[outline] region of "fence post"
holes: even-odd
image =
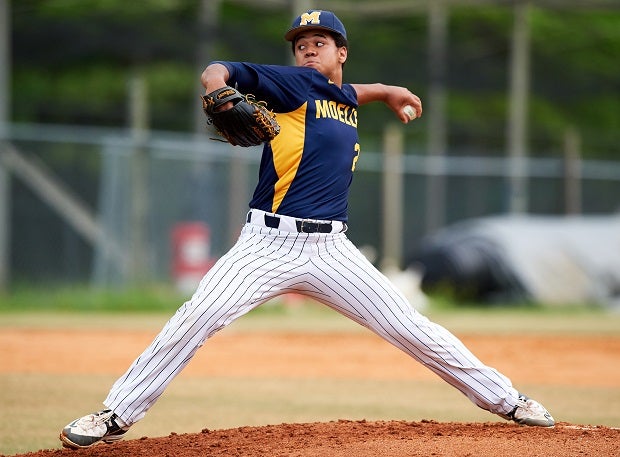
[[[131,248],[131,259],[130,278],[133,283],[142,283],[148,279],[147,243],[148,211],[148,188],[149,164],[147,148],[148,126],[148,106],[147,85],[143,71],[139,68],[135,68],[131,76],[129,84],[129,96],[130,124],[132,135],[131,181],[132,185],[130,230]]]
[[[229,191],[230,199],[228,225],[228,242],[231,247],[235,243],[239,235],[239,230],[241,226],[248,209],[247,203],[248,201],[248,188],[247,184],[248,178],[248,171],[247,160],[245,156],[247,150],[240,148],[232,148],[232,156],[230,162],[230,168]]]
[[[529,21],[530,9],[529,2],[517,2],[514,7],[514,22],[511,46],[509,119],[507,129],[507,136],[509,160],[510,184],[509,207],[511,213],[522,213],[527,212],[528,206],[527,171],[527,115],[528,109],[530,53]]]
[[[564,137],[564,205],[566,214],[580,214],[582,205],[581,178],[581,142],[579,134],[573,127],[566,130]]]
[[[0,154],[4,154],[8,143],[8,124],[10,117],[10,75],[11,71],[10,58],[10,2],[6,0],[0,0]],[[10,185],[10,175],[1,160],[0,162],[0,292],[5,291],[9,282],[10,268],[10,210],[11,206]]]
[[[381,266],[383,270],[396,268],[400,267],[402,256],[402,225],[404,208],[403,203],[403,179],[402,160],[404,145],[403,130],[399,124],[389,124],[384,131],[383,152],[383,207],[382,222],[383,226],[382,235],[382,262]]]
[[[445,109],[446,101],[446,72],[448,29],[448,8],[443,0],[437,0],[429,3],[429,38],[429,62],[428,124],[428,156],[442,169],[437,173],[432,173],[427,176],[426,205],[426,232],[431,233],[443,226],[445,222],[446,190],[446,178],[443,172],[447,141],[447,125]]]

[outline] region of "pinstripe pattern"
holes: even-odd
[[[371,330],[427,367],[464,394],[475,404],[494,413],[508,413],[516,404],[518,394],[508,379],[476,358],[456,337],[415,310],[404,297],[359,251],[343,234],[309,234],[283,231],[249,223],[244,226],[238,241],[232,249],[218,261],[203,279],[191,299],[182,305],[154,340],[114,385],[104,403],[129,425],[141,419],[176,375],[180,372],[209,337],[255,307],[283,293],[294,292],[312,297]]]

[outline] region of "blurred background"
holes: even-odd
[[[392,0],[388,1],[232,0],[0,0],[0,288],[8,292],[22,286],[63,286],[128,287],[147,284],[170,284],[190,292],[199,277],[234,243],[243,222],[257,174],[261,149],[233,147],[210,139],[199,101],[201,72],[212,59],[291,65],[291,46],[282,38],[295,16],[310,8],[331,9],[345,22],[350,46],[344,82],[380,82],[408,87],[423,99],[425,116],[404,127],[381,103],[362,107],[358,124],[362,150],[351,191],[348,235],[374,262],[405,289],[443,290],[447,287],[463,300],[493,301],[530,300],[543,303],[597,303],[617,307],[620,299],[620,5],[617,0]]]

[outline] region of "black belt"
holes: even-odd
[[[296,219],[295,220],[297,231],[301,233],[331,233],[333,227],[331,222],[312,222],[312,221]],[[264,213],[264,222],[266,227],[278,229],[280,224],[280,218],[276,216],[272,216]],[[252,212],[250,211],[247,217],[247,223],[251,222],[252,218]],[[343,222],[343,227],[347,227],[346,226]]]
[[[332,229],[332,222],[326,223],[313,222],[305,220],[296,220],[296,225],[298,232],[303,233],[331,233]]]

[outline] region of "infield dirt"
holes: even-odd
[[[405,421],[338,420],[334,421],[254,426],[186,433],[173,429],[168,436],[131,438],[112,445],[98,445],[93,448],[75,451],[58,448],[20,454],[34,457],[69,456],[252,456],[347,456],[522,456],[620,456],[620,429],[607,426],[570,424],[557,417],[559,423],[552,429],[525,427],[499,421],[462,423],[429,420]],[[300,379],[323,373],[340,379],[412,380],[441,381],[421,366],[368,332],[322,333],[294,333],[280,330],[275,332],[252,332],[238,331],[216,335],[197,355],[184,372],[184,376],[194,377],[228,376],[260,379],[266,376]],[[562,385],[618,388],[620,379],[620,338],[615,335],[598,336],[484,335],[458,335],[481,358],[491,365],[508,363],[515,370],[509,374],[515,382],[533,382],[545,386]],[[0,333],[0,350],[4,357],[0,373],[72,373],[78,376],[124,372],[128,362],[141,351],[154,335],[152,331],[75,329],[69,330],[5,328]],[[106,348],[93,356],[77,358],[70,348]],[[205,405],[205,422],[208,416],[208,405]]]

